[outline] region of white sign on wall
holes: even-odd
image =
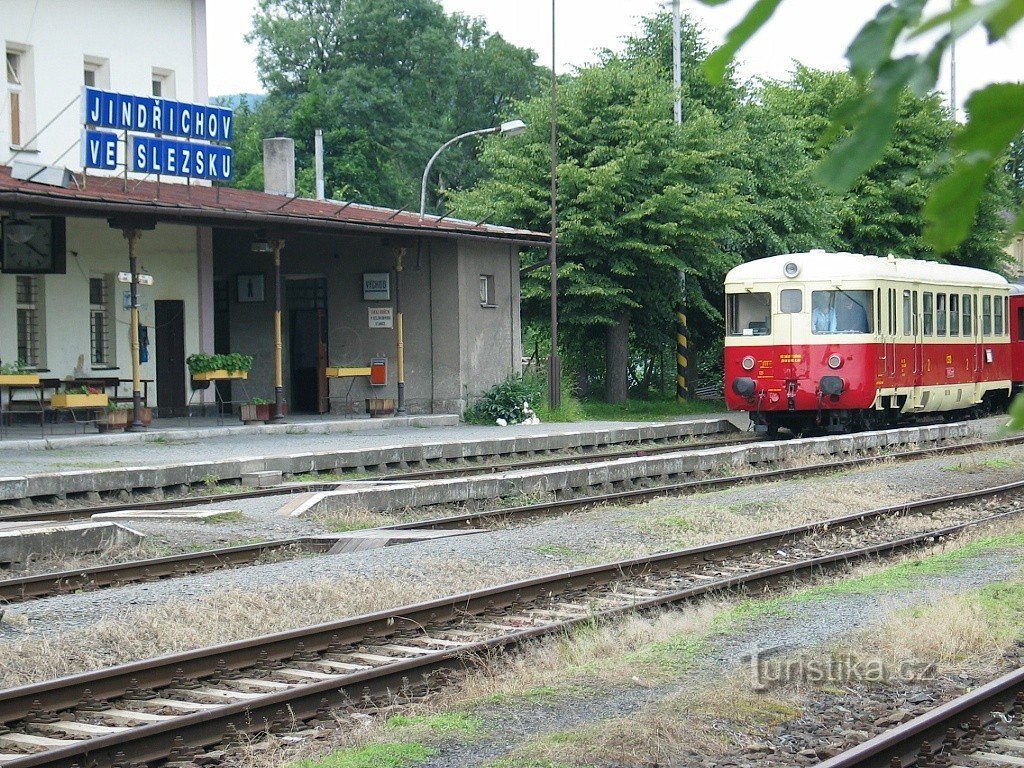
[[[369,319],[369,328],[393,328],[393,313],[391,307],[368,307]]]
[[[386,272],[384,273],[363,273],[363,301],[386,301],[390,300],[390,273]]]

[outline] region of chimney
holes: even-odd
[[[272,138],[263,140],[264,176],[264,189],[266,193],[295,197],[295,147],[294,140],[290,138]]]

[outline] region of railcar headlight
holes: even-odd
[[[839,369],[842,365],[842,359],[841,355],[833,353],[833,354],[829,356],[827,363],[829,367],[833,369]]]
[[[753,369],[756,363],[755,359],[751,356],[747,356],[742,359],[741,364],[744,370],[749,371]]]
[[[798,264],[794,262],[787,262],[784,266],[783,270],[786,277],[790,278],[794,278],[798,275],[800,270]]]

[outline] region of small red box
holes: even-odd
[[[385,386],[387,383],[387,358],[372,358],[370,364],[370,384],[373,386]]]

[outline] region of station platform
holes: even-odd
[[[329,421],[291,419],[283,425],[215,427],[190,430],[165,429],[136,434],[65,437],[27,446],[19,440],[0,441],[0,502],[45,496],[61,497],[122,491],[175,492],[203,482],[239,482],[245,474],[273,471],[289,476],[338,471],[376,472],[386,468],[422,467],[435,460],[472,459],[551,450],[594,447],[639,440],[666,440],[737,431],[732,416],[701,415],[690,419],[655,422],[593,422],[523,425],[504,427],[459,424],[455,415],[401,417]]]

